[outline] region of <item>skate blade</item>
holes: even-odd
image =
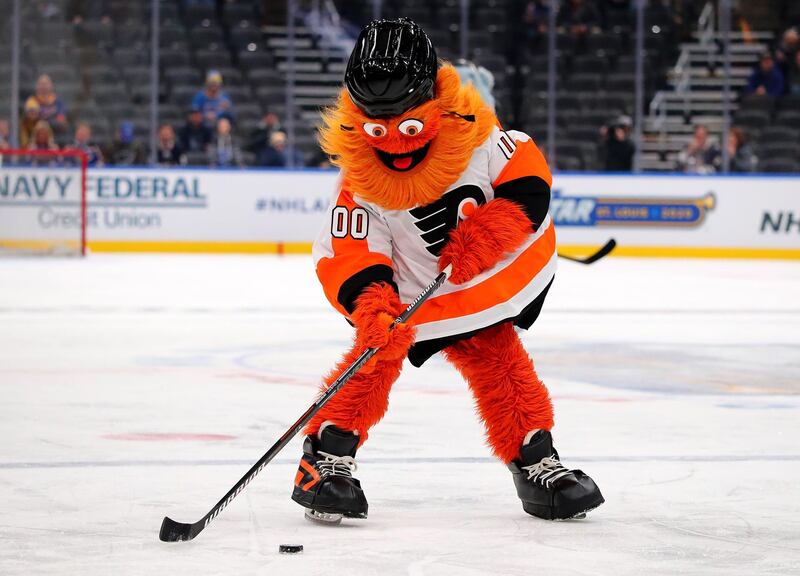
[[[343,514],[339,514],[320,512],[313,509],[305,509],[305,518],[310,521],[319,524],[331,526],[340,524],[343,518]]]
[[[558,521],[581,520],[585,519],[588,513],[596,509],[600,505],[587,509],[577,513],[572,516],[565,518],[553,519],[556,521]]]

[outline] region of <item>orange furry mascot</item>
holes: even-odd
[[[527,134],[504,131],[472,85],[462,86],[456,69],[438,62],[429,40],[416,24],[404,19],[372,22],[363,32],[350,59],[344,88],[335,106],[326,112],[320,138],[324,149],[341,169],[342,179],[313,252],[318,275],[329,300],[356,328],[355,344],[324,382],[326,387],[368,347],[380,347],[380,352],[337,393],[310,422],[293,494],[311,519],[337,521],[343,517],[366,518],[367,504],[358,481],[353,478],[355,452],[387,410],[389,393],[406,357],[417,367],[440,350],[469,383],[494,453],[511,468],[525,511],[544,518],[575,517],[603,501],[589,477],[562,467],[549,439],[554,417],[550,397],[514,329],[529,327],[537,318],[556,270],[555,231],[548,216],[551,176],[542,154]],[[389,325],[438,271],[452,263],[453,272],[438,294],[422,305],[410,322],[388,332]],[[581,493],[576,503],[569,492],[592,492],[592,499]]]

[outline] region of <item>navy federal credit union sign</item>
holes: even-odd
[[[701,225],[709,211],[713,209],[716,203],[714,194],[710,192],[699,198],[682,198],[678,197],[666,198],[616,197],[594,196],[564,196],[556,189],[551,200],[550,213],[555,225],[568,226],[623,226],[646,227],[696,227]]]

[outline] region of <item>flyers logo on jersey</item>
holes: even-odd
[[[474,208],[486,203],[486,196],[480,187],[476,185],[464,185],[450,191],[431,204],[409,210],[409,214],[415,219],[414,224],[420,232],[420,236],[426,244],[426,249],[435,256],[439,255],[447,240],[448,234],[460,221],[467,218]]]

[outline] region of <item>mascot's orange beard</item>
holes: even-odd
[[[457,71],[450,65],[444,65],[438,70],[435,91],[435,98],[396,117],[385,119],[376,119],[366,116],[355,106],[346,90],[342,90],[336,106],[326,111],[323,117],[324,125],[320,130],[320,141],[324,151],[333,157],[333,163],[343,169],[345,186],[356,196],[387,210],[402,210],[428,204],[438,199],[462,174],[470,160],[474,149],[486,140],[497,121],[493,113],[483,102],[473,85],[462,86]],[[461,118],[474,115],[474,122]]]

